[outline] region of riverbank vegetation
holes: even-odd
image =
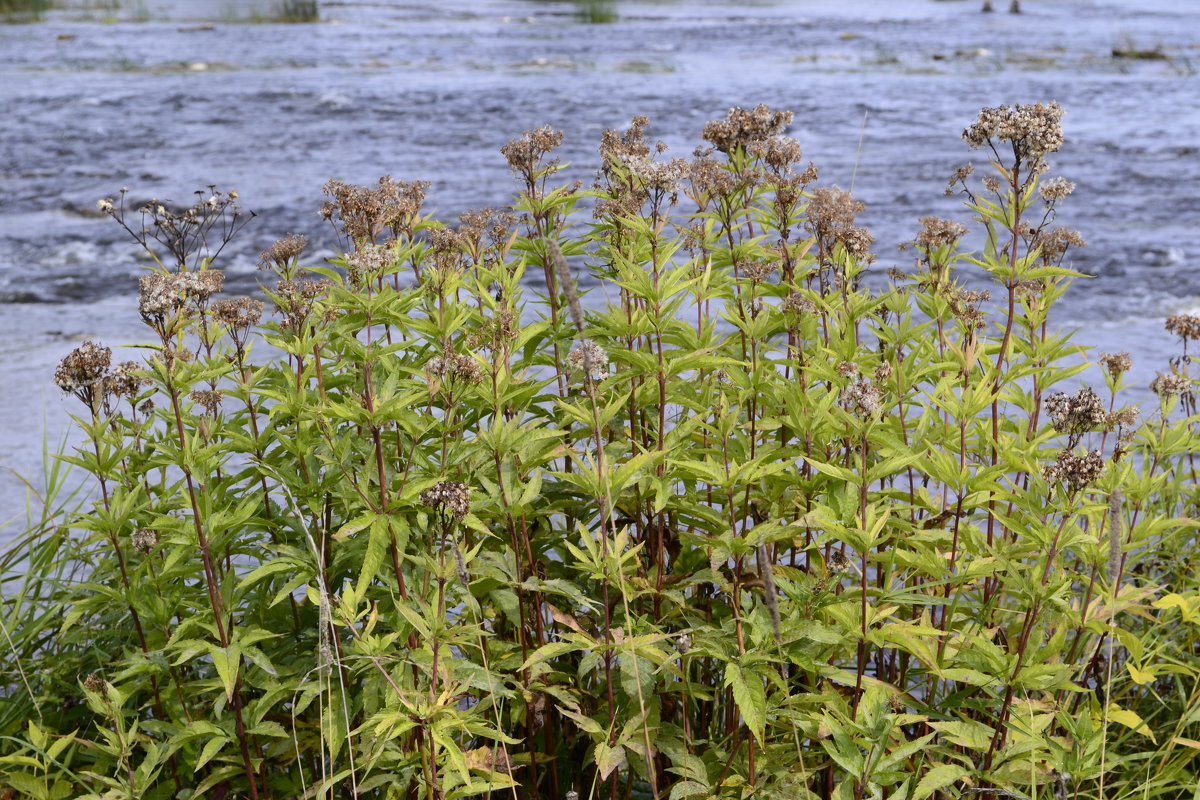
[[[137,302],[148,344],[117,353],[90,341],[65,356],[53,379],[74,398],[86,444],[64,462],[95,477],[95,497],[82,512],[46,515],[4,561],[0,674],[0,785],[5,797],[180,798],[745,798],[1178,798],[1195,787],[1200,736],[1200,593],[1196,576],[1197,419],[1188,351],[1200,336],[1200,317],[1169,319],[1154,402],[1140,409],[1124,402],[1127,354],[1095,354],[1097,386],[1084,385],[1080,348],[1048,325],[1049,310],[1079,275],[1065,266],[1082,236],[1053,224],[1073,185],[1045,173],[1062,142],[1062,109],[1053,103],[985,109],[963,134],[983,164],[956,169],[946,190],[963,198],[968,222],[922,218],[901,270],[880,271],[853,195],[825,184],[785,132],[790,112],[736,108],[703,128],[704,146],[690,159],[669,158],[647,135],[645,118],[603,136],[595,186],[557,185],[559,131],[536,128],[502,149],[519,186],[512,208],[468,213],[449,226],[422,213],[426,184],[383,178],[373,187],[329,182],[324,209],[345,255],[325,265],[306,259],[303,237],[284,237],[261,256],[265,299],[222,297],[221,249],[250,220],[235,192],[204,189],[190,206],[127,206],[124,192],[99,203],[148,253]],[[982,247],[963,247],[972,227]]]

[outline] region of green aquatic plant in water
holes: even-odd
[[[914,269],[868,280],[875,258],[856,197],[820,182],[787,130],[790,112],[736,108],[704,127],[705,148],[689,159],[669,159],[646,134],[646,118],[602,136],[596,185],[556,185],[560,131],[536,128],[502,148],[519,187],[512,207],[465,213],[451,226],[423,213],[426,182],[327,183],[324,209],[344,254],[323,265],[306,259],[304,237],[287,236],[262,254],[265,299],[222,297],[221,250],[249,219],[235,193],[204,189],[189,208],[103,199],[99,208],[139,242],[152,262],[138,288],[146,343],[122,356],[91,342],[66,355],[53,380],[75,399],[85,444],[63,461],[96,478],[88,508],[31,530],[18,545],[31,554],[25,576],[5,576],[0,694],[0,787],[30,797],[691,798],[1177,797],[1197,781],[1200,594],[1195,571],[1197,413],[1188,350],[1200,336],[1200,317],[1176,314],[1167,329],[1183,346],[1152,385],[1158,402],[1144,414],[1122,402],[1128,355],[1102,354],[1103,386],[1080,386],[1080,348],[1048,325],[1048,312],[1078,275],[1063,264],[1082,237],[1053,223],[1074,186],[1043,174],[1062,143],[1061,107],[1041,104],[983,110],[963,135],[992,165],[982,180],[960,167],[947,190],[962,197],[983,249],[963,249],[968,223],[925,217],[909,248]]]
[[[51,4],[49,0],[0,0],[0,21],[7,22],[26,22],[39,20],[42,14],[49,10]]]

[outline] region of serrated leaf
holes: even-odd
[[[944,764],[933,768],[924,775],[918,784],[912,796],[912,800],[923,800],[931,795],[936,791],[970,774],[970,770],[960,765],[952,764]]]
[[[766,718],[766,700],[764,687],[758,676],[745,670],[738,664],[728,663],[725,672],[725,684],[732,688],[734,700],[747,726],[759,742],[763,741]]]
[[[611,748],[606,742],[598,742],[595,748],[595,759],[600,780],[606,780],[625,760],[624,746],[618,745]]]
[[[232,702],[234,689],[237,681],[241,656],[240,647],[234,642],[227,648],[221,648],[214,645],[209,645],[209,652],[226,692],[227,699]]]

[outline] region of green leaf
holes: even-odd
[[[364,596],[366,590],[375,576],[383,562],[384,556],[388,549],[391,541],[389,519],[383,515],[371,520],[367,547],[363,557],[362,566],[355,587],[355,595],[360,598]]]
[[[734,700],[747,726],[761,744],[764,737],[766,717],[766,701],[765,690],[761,680],[758,676],[735,663],[728,663],[725,670],[725,685],[732,687]]]
[[[216,756],[225,744],[232,741],[230,738],[224,736],[211,739],[204,746],[193,770],[194,773],[199,772],[212,758]]]
[[[240,667],[241,650],[238,644],[232,642],[228,648],[221,648],[210,644],[208,649],[226,692],[227,699],[232,702],[234,689],[236,684]]]
[[[933,768],[924,775],[918,784],[912,796],[912,800],[923,800],[931,795],[936,791],[970,774],[970,770],[960,765],[950,764],[944,764]]]

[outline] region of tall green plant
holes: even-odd
[[[139,313],[150,330],[143,360],[113,365],[110,350],[89,342],[64,359],[55,381],[80,399],[87,444],[68,462],[97,476],[97,500],[60,535],[64,552],[32,562],[40,590],[3,599],[14,666],[4,670],[0,781],[33,797],[461,797],[472,796],[928,798],[933,796],[1172,797],[1195,780],[1197,587],[1192,576],[1197,418],[1185,347],[1200,336],[1200,318],[1179,314],[1168,322],[1185,349],[1153,386],[1162,403],[1145,421],[1118,401],[1129,356],[1103,355],[1104,393],[1078,385],[1080,348],[1048,325],[1048,313],[1078,274],[1063,265],[1079,234],[1052,226],[1071,184],[1041,177],[1062,140],[1059,106],[986,108],[963,136],[992,157],[981,186],[964,167],[953,176],[985,244],[964,252],[965,224],[926,217],[911,245],[915,272],[873,279],[872,235],[854,222],[864,205],[805,166],[786,111],[738,108],[703,129],[708,148],[691,160],[666,159],[645,133],[646,118],[603,135],[596,186],[554,186],[561,132],[536,128],[503,148],[520,188],[512,209],[465,213],[453,229],[422,213],[426,184],[382,178],[375,187],[329,182],[322,214],[335,226],[345,254],[321,267],[305,262],[303,237],[287,237],[262,254],[271,318],[257,299],[221,299],[216,257],[246,219],[234,193],[204,192],[190,209],[100,203],[156,262],[140,284]]]

